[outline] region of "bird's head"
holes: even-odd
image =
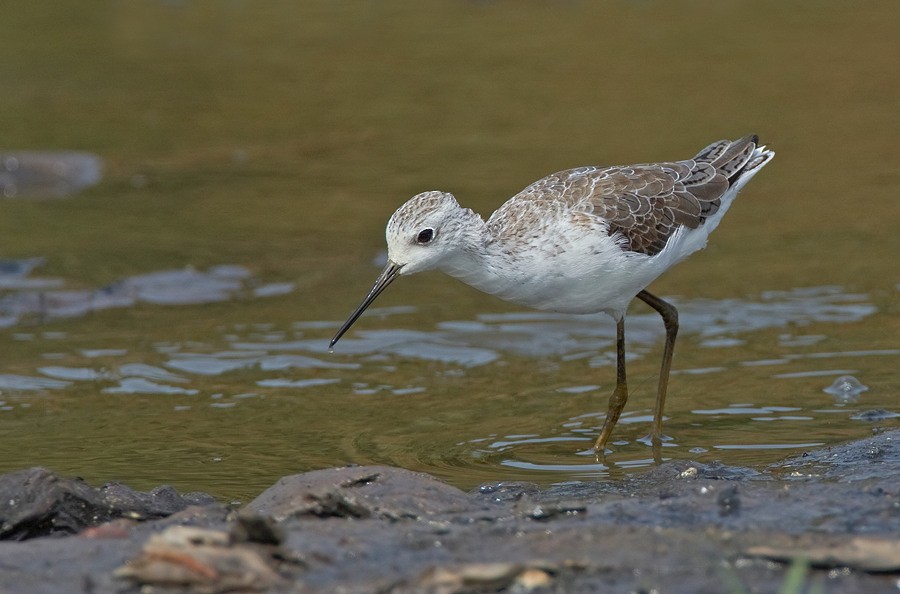
[[[387,225],[385,233],[388,251],[388,260],[398,266],[398,274],[406,275],[439,267],[442,260],[453,253],[461,244],[460,238],[466,227],[466,220],[472,214],[470,210],[461,208],[452,194],[438,191],[431,191],[417,194],[400,207],[391,217]]]
[[[416,195],[396,210],[389,220],[385,232],[388,251],[388,263],[368,294],[330,342],[332,347],[364,311],[397,277],[440,267],[442,261],[456,253],[464,244],[463,237],[475,219],[482,220],[473,211],[460,207],[452,194],[438,191],[430,191]]]

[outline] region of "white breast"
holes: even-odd
[[[662,252],[653,257],[623,250],[620,242],[609,236],[604,223],[600,220],[595,228],[567,227],[537,233],[530,239],[493,243],[484,251],[461,251],[455,258],[450,258],[440,266],[443,271],[478,289],[508,301],[538,309],[570,313],[607,313],[616,318],[621,317],[633,297],[673,264],[705,244],[707,233],[700,229],[676,233]]]

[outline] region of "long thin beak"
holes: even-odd
[[[371,303],[390,285],[392,281],[398,277],[402,265],[397,265],[389,260],[387,265],[377,279],[374,285],[368,294],[344,324],[340,328],[332,339],[329,345],[329,349],[333,348],[336,343],[362,314]]]

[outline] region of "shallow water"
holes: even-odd
[[[705,249],[652,287],[678,305],[682,322],[668,400],[664,456],[760,466],[810,447],[868,435],[877,426],[897,426],[900,357],[899,170],[889,156],[896,144],[895,3],[874,3],[863,12],[839,3],[804,6],[721,4],[698,13],[681,3],[527,4],[444,2],[425,9],[414,3],[358,8],[323,2],[294,6],[152,2],[85,12],[79,3],[61,2],[11,14],[0,26],[6,60],[0,62],[0,122],[5,132],[1,152],[73,150],[94,154],[104,163],[100,184],[60,201],[0,200],[0,472],[37,464],[97,481],[120,480],[143,489],[162,483],[245,501],[282,475],[342,463],[390,463],[434,473],[464,488],[499,480],[611,480],[652,464],[650,449],[639,441],[648,431],[661,351],[662,324],[648,309],[635,304],[627,323],[631,397],[613,438],[615,452],[601,464],[590,453],[613,382],[613,322],[601,316],[573,317],[517,309],[434,273],[397,281],[330,354],[327,341],[374,281],[383,249],[383,225],[393,209],[416,192],[441,186],[484,215],[531,180],[565,167],[686,157],[716,138],[758,132],[778,156],[744,191]]]
[[[528,480],[545,484],[619,476],[654,463],[649,448],[640,441],[649,428],[663,326],[654,312],[637,312],[627,318],[632,399],[613,436],[614,453],[601,463],[591,452],[614,378],[614,324],[604,317],[523,312],[483,313],[470,320],[446,320],[422,329],[409,329],[415,306],[375,307],[331,354],[326,343],[339,321],[218,324],[212,338],[136,345],[127,335],[107,343],[107,348],[74,348],[81,340],[47,325],[19,327],[9,338],[38,347],[36,366],[16,374],[0,374],[3,420],[30,463],[64,467],[74,462],[66,442],[77,443],[78,458],[110,472],[188,485],[209,480],[223,497],[248,498],[280,475],[337,463],[389,463],[428,471],[461,485],[474,486],[481,481]],[[879,312],[867,296],[827,286],[766,293],[758,299],[673,299],[681,313],[680,351],[673,373],[664,458],[687,457],[758,465],[844,437],[866,435],[873,426],[897,423],[896,396],[885,390],[863,395],[857,376],[867,381],[900,362],[900,348],[825,350],[829,335],[806,331],[831,325],[864,324]],[[174,273],[181,282],[162,303],[179,303],[183,294],[195,299],[211,286],[207,275]],[[222,301],[216,289],[205,294],[209,302]],[[140,277],[168,279],[170,271]],[[677,363],[689,357],[691,366]]]

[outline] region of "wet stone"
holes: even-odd
[[[436,514],[472,509],[473,503],[463,492],[425,474],[384,466],[368,466],[320,470],[283,478],[247,505],[249,511],[274,517],[279,520],[307,516],[323,518],[334,517],[368,518],[373,517],[386,519],[417,518]]]
[[[538,486],[532,483],[522,482],[500,482],[481,485],[477,490],[477,494],[497,503],[504,502],[518,501],[524,497],[529,497],[537,494],[541,491]]]
[[[895,412],[882,409],[869,409],[871,410],[866,410],[849,417],[853,420],[872,422],[878,422],[894,418],[900,418],[900,413]]]
[[[215,503],[213,497],[200,493],[181,495],[169,486],[159,487],[148,493],[138,492],[118,483],[110,483],[99,488],[92,488],[81,480],[61,477],[43,468],[33,468],[0,476],[0,540],[22,540],[44,536],[73,534],[118,518],[141,520],[163,518],[193,505],[210,505]]]

